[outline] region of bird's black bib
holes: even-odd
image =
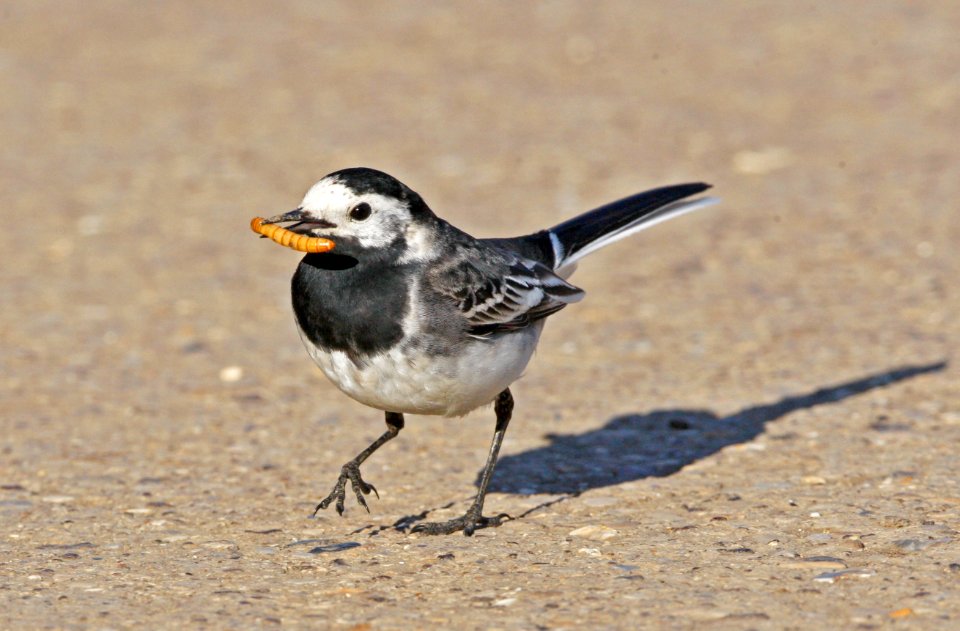
[[[300,327],[313,344],[326,351],[341,350],[356,362],[366,355],[384,352],[398,344],[403,336],[402,323],[409,308],[408,283],[409,267],[396,263],[396,257],[389,256],[390,252],[354,252],[345,253],[309,254],[302,259],[292,280],[293,308]]]

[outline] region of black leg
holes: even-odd
[[[335,509],[341,516],[344,510],[345,490],[346,482],[349,480],[359,503],[369,512],[367,504],[363,496],[372,492],[379,498],[376,488],[363,480],[360,474],[359,466],[382,445],[396,437],[404,426],[404,418],[402,414],[393,412],[385,412],[385,419],[387,426],[387,431],[354,458],[343,465],[338,479],[330,494],[318,504],[314,511],[314,515],[321,509],[326,509],[332,501],[336,500]]]
[[[491,480],[503,439],[511,418],[514,405],[513,397],[507,388],[497,396],[494,405],[496,416],[496,427],[487,460],[482,473],[479,490],[474,502],[462,517],[447,522],[427,523],[421,524],[413,528],[414,532],[434,535],[439,534],[449,534],[462,530],[466,536],[471,536],[477,528],[500,526],[504,518],[510,519],[508,514],[501,514],[494,517],[482,517],[482,511],[486,493]]]

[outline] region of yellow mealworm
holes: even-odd
[[[253,231],[266,237],[281,245],[306,253],[323,253],[334,249],[334,242],[328,239],[299,234],[275,224],[266,224],[264,218],[254,217],[250,224]]]

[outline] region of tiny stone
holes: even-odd
[[[232,541],[224,540],[215,540],[202,543],[200,545],[205,548],[212,549],[227,549],[236,547],[236,543]]]
[[[222,368],[219,373],[220,380],[226,383],[231,383],[239,381],[243,378],[244,371],[242,367],[234,365]]]
[[[75,498],[71,496],[59,495],[54,495],[50,496],[45,496],[41,498],[41,501],[47,503],[60,504],[72,502]]]
[[[517,598],[503,598],[505,599],[496,600],[493,604],[493,606],[498,607],[506,607],[511,605],[517,602]]]
[[[934,246],[930,242],[922,241],[917,243],[915,247],[916,254],[921,258],[929,258],[934,254],[935,250]]]
[[[574,530],[569,533],[569,536],[580,537],[596,541],[603,541],[615,537],[620,534],[619,531],[600,525],[589,525]]]
[[[842,580],[850,578],[869,578],[875,574],[874,570],[862,569],[848,569],[832,572],[825,572],[816,576],[813,580],[819,582],[833,583]]]
[[[92,214],[88,214],[80,217],[77,221],[77,231],[83,236],[94,236],[101,233],[104,225],[104,219],[102,215]]]
[[[69,544],[45,544],[37,546],[37,549],[42,550],[65,550],[96,547],[92,542],[84,542]]]
[[[894,545],[904,551],[913,552],[921,551],[933,545],[943,544],[952,542],[952,538],[947,537],[936,539],[923,540],[913,539],[903,539],[895,541]]]
[[[801,478],[801,482],[806,485],[822,485],[826,484],[826,479],[822,477],[818,476],[805,476]]]
[[[167,543],[173,543],[187,540],[190,538],[187,534],[173,533],[164,536],[159,539],[160,542]]]
[[[755,175],[761,175],[785,168],[793,163],[793,154],[786,147],[770,147],[754,150],[742,150],[733,155],[733,165],[736,171],[746,174]]]
[[[601,556],[601,552],[595,548],[579,548],[578,553],[593,557],[597,557]]]
[[[813,556],[781,564],[781,567],[796,569],[844,569],[848,566],[840,558],[825,556]]]

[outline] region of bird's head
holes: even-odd
[[[372,169],[362,167],[346,169],[329,174],[313,185],[295,210],[269,218],[266,223],[292,223],[285,227],[297,233],[327,238],[335,242],[338,253],[351,246],[366,249],[381,249],[404,242],[408,248],[423,247],[429,234],[430,222],[436,218],[419,195],[388,174]]]

